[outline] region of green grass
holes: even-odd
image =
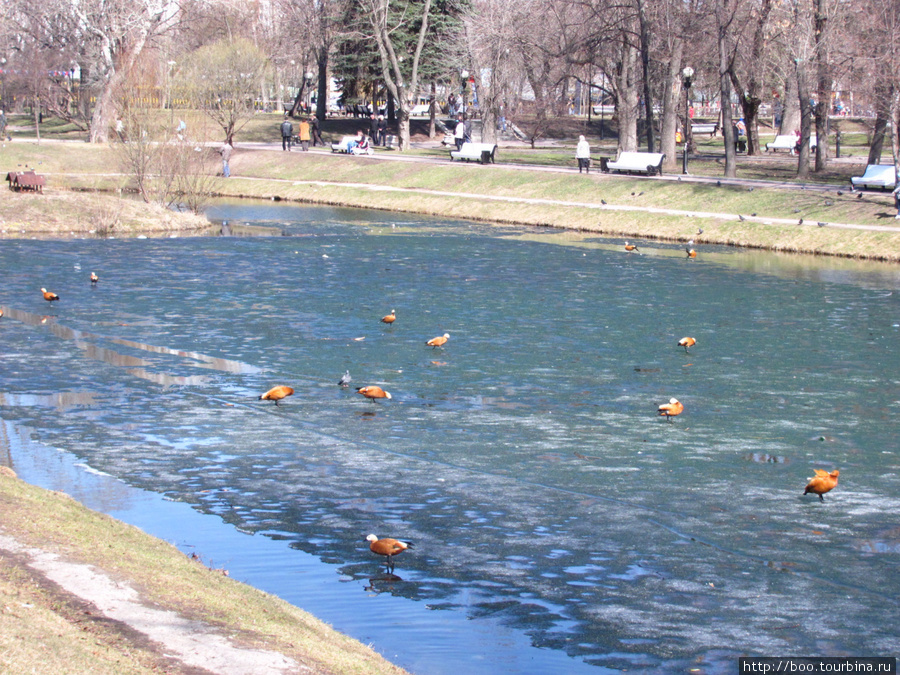
[[[895,208],[889,192],[867,191],[860,200],[846,186],[855,166],[835,163],[821,180],[832,180],[832,191],[732,186],[671,180],[657,180],[593,172],[587,177],[572,171],[523,170],[502,165],[485,166],[449,161],[448,149],[430,148],[410,151],[408,157],[434,158],[435,162],[395,162],[327,153],[287,153],[260,150],[238,144],[231,163],[233,178],[217,183],[221,196],[274,198],[422,213],[487,221],[542,225],[602,232],[610,235],[770,247],[774,249],[900,260],[900,234],[796,226],[798,222],[852,223],[867,226],[894,225]],[[49,175],[49,189],[82,187],[115,190],[128,184],[127,178],[119,174],[115,154],[106,146],[82,143],[28,142],[15,141],[0,149],[7,166],[28,164]],[[759,158],[739,157],[739,175],[792,180],[797,160],[785,155]],[[569,147],[502,149],[499,158],[573,168]],[[721,175],[721,159],[705,152],[717,142],[703,141],[699,159],[691,159],[691,173]],[[261,137],[277,129],[278,116],[261,114],[253,119],[246,132]],[[325,134],[341,135],[354,120],[340,120],[340,125]],[[356,184],[397,188],[390,192],[358,188]],[[702,212],[722,215],[699,220],[691,215]],[[749,222],[739,222],[736,215],[757,216]],[[217,162],[211,156],[210,171],[218,170]],[[673,210],[680,213],[656,213],[652,209]],[[496,200],[501,197],[522,201],[513,203]],[[327,181],[327,185],[308,185],[313,181]],[[765,224],[771,218],[789,222]],[[430,193],[451,192],[462,197]],[[548,200],[545,205],[526,200]],[[565,206],[558,202],[584,204]],[[696,235],[699,226],[705,234]]]

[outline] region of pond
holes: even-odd
[[[799,257],[704,246],[689,260],[682,246],[646,242],[627,254],[621,240],[527,228],[498,227],[393,214],[262,203],[222,203],[209,217],[227,223],[228,237],[2,242],[0,416],[4,422],[0,454],[29,481],[69,485],[79,499],[227,566],[234,576],[298,604],[416,673],[733,672],[738,655],[897,655],[900,638],[900,463],[896,417],[900,403],[900,271],[895,266]],[[369,533],[414,541],[389,575],[364,540]],[[840,470],[839,485],[823,499],[802,493],[814,469]],[[277,406],[257,396],[279,383],[296,391]],[[391,400],[367,400],[353,388],[373,384],[391,392]],[[667,422],[655,410],[675,396],[685,413]],[[41,286],[62,296],[51,305],[41,298]],[[447,333],[447,344],[432,349],[425,340]],[[686,335],[698,339],[689,352],[675,344]],[[398,319],[391,326],[379,320],[393,309]],[[353,387],[336,385],[349,369]]]

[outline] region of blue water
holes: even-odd
[[[641,243],[641,254],[625,254],[620,240],[523,228],[502,228],[380,213],[250,203],[218,205],[210,214],[240,235],[248,224],[270,226],[273,236],[126,240],[2,241],[0,415],[25,441],[7,444],[14,468],[39,447],[61,449],[77,463],[211,517],[156,516],[159,497],[134,498],[140,526],[189,550],[208,546],[243,578],[310,610],[416,673],[532,673],[619,670],[733,672],[737,655],[897,655],[900,612],[897,408],[900,403],[900,272],[891,266],[701,247],[697,260],[687,260],[681,246]],[[369,532],[415,541],[389,577],[365,545]],[[839,486],[822,501],[800,495],[814,468],[841,469]],[[393,400],[373,402],[335,384],[348,368],[355,387],[374,383],[391,392]],[[686,411],[670,424],[655,415],[656,407],[675,395]],[[277,383],[297,390],[278,407],[255,397]],[[452,337],[442,349],[426,347],[425,340],[447,332]],[[686,334],[699,340],[689,355],[674,343]],[[49,306],[37,291],[43,285],[63,298]],[[378,321],[393,308],[399,319],[390,327]],[[86,280],[92,270],[102,278],[95,289]]]

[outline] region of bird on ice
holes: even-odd
[[[813,493],[818,495],[820,500],[824,501],[823,495],[836,487],[838,482],[839,471],[835,470],[830,473],[820,469],[814,469],[815,476],[810,479],[803,494]]]
[[[259,396],[259,400],[270,400],[275,401],[275,406],[279,405],[279,401],[289,396],[293,395],[294,391],[291,387],[283,385],[274,387],[263,394]]]
[[[403,541],[391,538],[384,538],[380,539],[374,534],[369,534],[366,539],[370,543],[369,547],[371,551],[379,555],[386,556],[386,563],[388,570],[392,572],[394,567],[393,556],[401,553],[409,548],[413,548],[413,544],[407,541]]]
[[[49,302],[55,301],[59,301],[60,299],[58,295],[45,289],[46,288],[41,288],[41,291],[45,300]]]
[[[677,342],[678,346],[682,346],[685,350],[686,353],[688,353],[689,347],[696,345],[696,339],[692,337],[683,337]]]
[[[624,247],[627,252],[639,251],[637,245],[630,244],[627,240]]]
[[[382,318],[381,322],[388,324],[392,324],[396,319],[396,313],[393,308],[390,313]]]
[[[449,333],[446,333],[441,336],[436,337],[429,340],[426,343],[427,346],[431,346],[435,348],[444,345],[448,340],[450,336]]]
[[[349,370],[347,370],[344,375],[342,375],[337,384],[342,387],[348,387],[350,382],[352,379],[350,375]]]
[[[95,284],[99,281],[99,277],[95,272],[91,272],[90,278],[91,284]]]
[[[667,404],[663,404],[658,407],[658,415],[666,417],[668,422],[672,422],[671,418],[681,414],[685,407],[673,396]]]
[[[391,394],[380,387],[373,385],[367,386],[356,388],[356,392],[366,397],[373,400],[382,398],[391,399]]]
[[[696,258],[697,254],[695,250],[692,247],[694,243],[693,240],[690,240],[685,250],[688,258]]]

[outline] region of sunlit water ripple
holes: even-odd
[[[388,214],[251,204],[222,204],[214,218],[277,226],[279,236],[148,240],[4,241],[2,245],[0,416],[42,444],[71,452],[82,465],[187,504],[255,537],[238,538],[232,556],[249,555],[269,590],[304,605],[295,579],[279,582],[292,558],[274,554],[268,571],[259,541],[281,542],[322,562],[358,595],[342,597],[327,619],[420,673],[454,673],[460,616],[474,633],[495,624],[539,647],[524,660],[505,657],[521,644],[490,645],[464,665],[467,672],[553,672],[568,654],[568,669],[733,672],[737,655],[896,655],[900,644],[900,484],[895,416],[900,399],[900,277],[892,267],[699,247],[700,258],[688,261],[678,246],[641,244],[642,255],[624,253],[621,243],[588,236],[427,220],[398,220]],[[368,532],[414,540],[416,549],[397,558],[396,578],[385,576],[364,543]],[[824,501],[799,496],[813,468],[841,469],[840,485]],[[394,397],[376,404],[334,384],[347,368],[355,386],[378,383]],[[384,599],[432,609],[405,622],[380,625]],[[687,411],[670,424],[655,415],[655,407],[675,395]],[[278,407],[255,397],[279,382],[297,390]],[[699,339],[689,355],[674,344],[685,334]],[[50,308],[36,291],[43,286],[61,295]],[[447,346],[431,350],[424,340],[448,332]],[[399,318],[392,327],[378,321],[393,308]],[[92,269],[102,276],[96,289],[84,282]],[[192,546],[189,528],[179,543]]]

